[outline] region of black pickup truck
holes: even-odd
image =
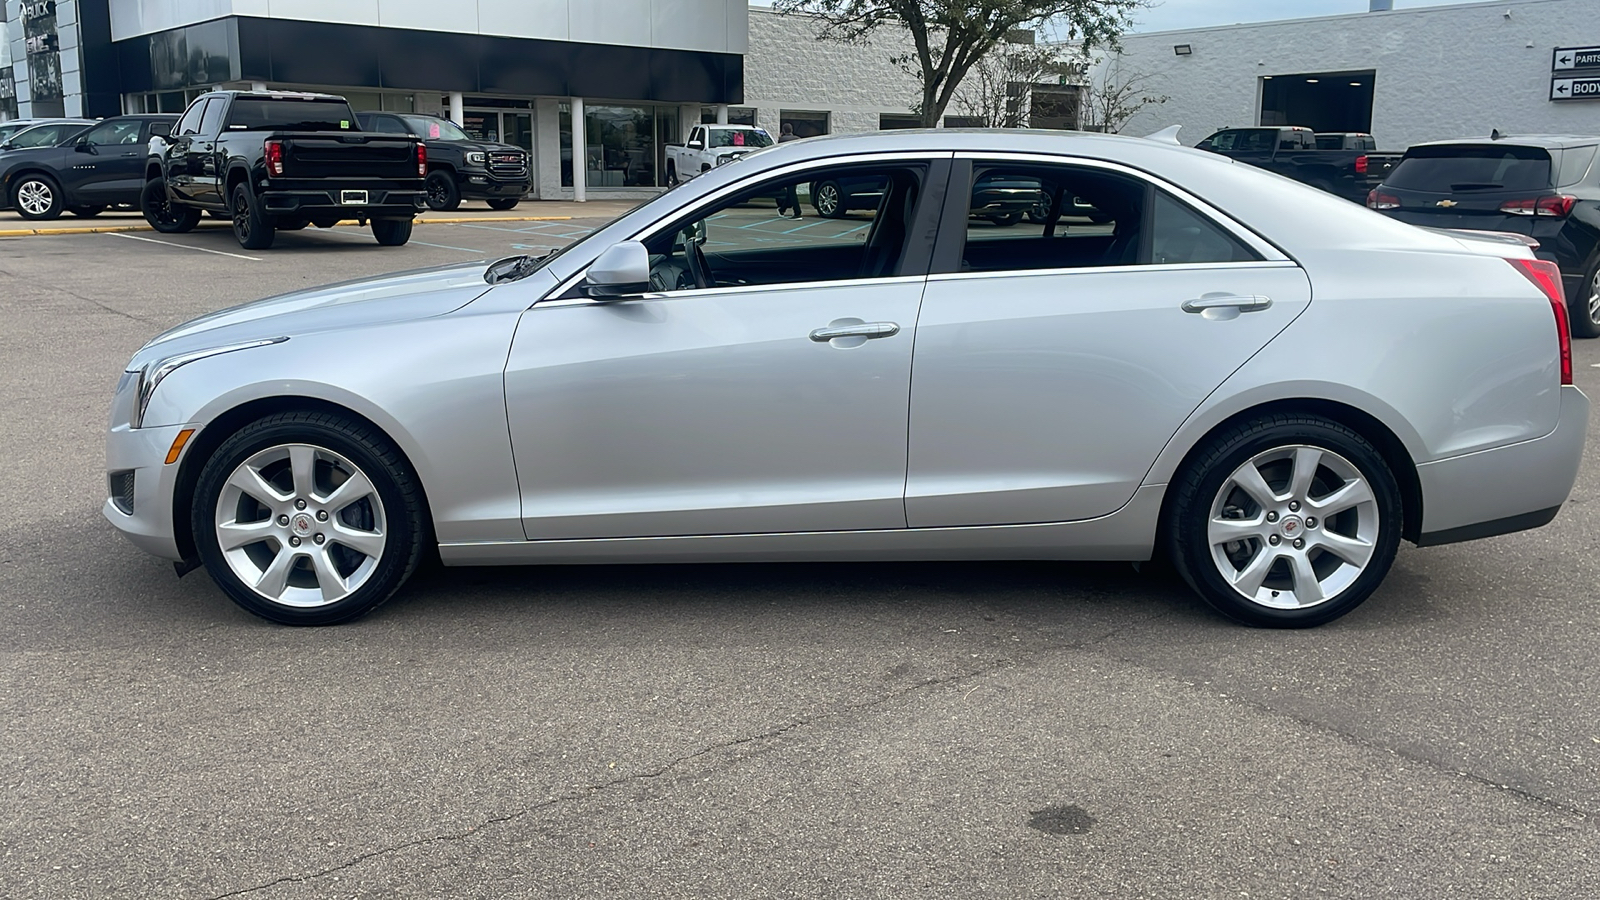
[[[426,204],[423,182],[427,169],[426,144],[409,135],[361,132],[355,115],[344,98],[325,94],[219,91],[200,96],[181,117],[169,140],[152,148],[140,205],[146,219],[158,232],[179,233],[193,229],[204,211],[230,216],[236,238],[245,249],[270,248],[277,230],[296,230],[311,224],[327,228],[347,218],[370,224],[379,244],[400,246],[410,239],[414,217]]]
[[[1370,135],[1347,133],[1316,134],[1310,128],[1286,126],[1224,129],[1213,134],[1198,144],[1196,148],[1220,154],[1294,179],[1358,203],[1364,203],[1368,192],[1401,154],[1378,154]]]

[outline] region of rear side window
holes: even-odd
[[[223,99],[213,98],[205,109],[201,123],[199,133],[206,137],[213,137],[220,133],[223,114],[227,108]]]
[[[345,101],[284,100],[260,98],[240,97],[234,100],[228,114],[228,130],[356,131],[355,116]]]
[[[1387,186],[1399,189],[1442,194],[1479,191],[1545,191],[1551,188],[1552,161],[1549,153],[1542,148],[1497,144],[1422,147],[1410,150],[1385,181]]]
[[[1595,158],[1597,149],[1596,144],[1587,146],[1570,147],[1563,150],[1558,187],[1569,187],[1583,182]]]
[[[1157,265],[1258,261],[1259,256],[1213,222],[1164,192],[1157,191],[1154,199],[1151,232],[1151,263]]]

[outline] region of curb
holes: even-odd
[[[85,234],[101,234],[146,231],[155,231],[149,224],[130,225],[87,226],[0,230],[0,237],[45,236]],[[438,224],[454,224],[559,221],[571,221],[573,216],[543,216],[536,217],[420,218],[414,220],[417,225]],[[196,228],[231,228],[230,223],[219,221],[201,221]],[[356,220],[341,220],[337,226],[357,226]]]

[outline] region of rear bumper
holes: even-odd
[[[1582,459],[1590,411],[1590,401],[1577,387],[1562,387],[1557,428],[1541,438],[1417,466],[1423,494],[1424,522],[1418,546],[1428,546],[1470,540],[1538,527],[1552,520],[1571,492]]]
[[[327,185],[273,184],[259,191],[258,196],[264,210],[271,214],[299,214],[314,215],[320,212],[338,212],[344,217],[371,217],[410,216],[426,208],[426,194],[419,186],[396,186],[391,182],[372,184],[357,182],[341,182]]]

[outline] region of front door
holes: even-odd
[[[82,136],[70,167],[68,192],[77,204],[86,206],[136,202],[143,185],[143,177],[148,156],[146,122],[140,119],[113,119],[94,126]]]
[[[876,171],[894,184],[880,207],[829,220],[795,208],[815,173],[752,188],[642,237],[651,254],[653,293],[603,304],[573,295],[536,305],[521,318],[506,374],[507,400],[528,539],[768,533],[902,528],[912,338],[930,246],[919,255],[910,222],[921,212],[928,162],[883,164]]]
[[[906,509],[910,527],[1013,524],[1082,520],[1110,514],[1129,501],[1170,437],[1209,394],[1295,318],[1310,301],[1309,282],[1300,268],[1223,222],[1129,173],[1086,166],[979,163],[973,174],[967,234],[941,235],[940,267],[949,273],[931,276],[918,327],[911,409]]]

